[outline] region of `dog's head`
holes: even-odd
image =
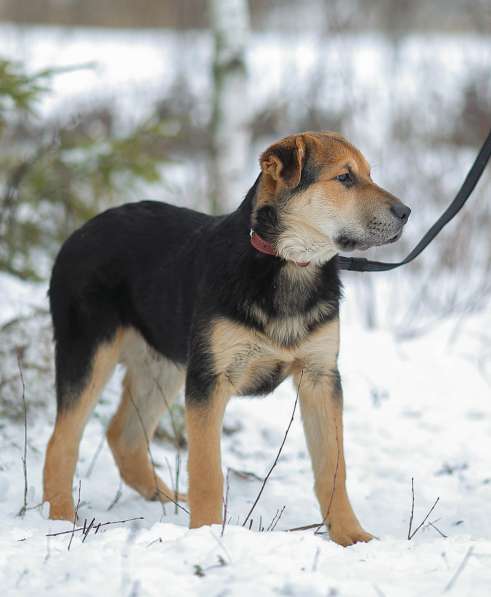
[[[332,132],[313,133],[313,131],[287,137],[269,147],[260,157],[262,174],[253,211],[253,228],[264,238],[272,243],[278,255],[285,259],[300,262],[323,263],[340,251],[358,250],[393,242],[399,239],[411,210],[398,199],[374,183],[371,178],[369,165],[361,152],[340,135]]]

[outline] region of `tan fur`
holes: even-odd
[[[50,503],[50,518],[54,519],[73,520],[75,515],[72,493],[72,486],[78,455],[80,441],[86,421],[92,410],[99,395],[110,376],[117,362],[123,337],[122,331],[118,331],[112,343],[100,345],[93,359],[90,375],[80,397],[75,403],[74,407],[58,415],[53,433],[48,444],[44,469],[44,493],[43,500]]]
[[[336,367],[336,362],[339,343],[339,324],[337,319],[322,326],[317,330],[306,337],[304,341],[291,348],[282,347],[266,335],[236,323],[223,319],[214,322],[211,342],[216,374],[221,377],[221,382],[232,393],[237,394],[253,384],[259,369],[269,369],[280,363],[285,365],[287,373],[304,368],[315,368],[316,370],[329,372]]]
[[[300,180],[305,154],[305,142],[302,135],[297,135],[284,138],[267,149],[260,157],[260,165],[263,172],[268,175],[263,182],[262,191],[258,197],[258,206],[262,205],[273,198],[277,192],[283,187],[293,187],[297,186]],[[295,150],[296,163],[293,168],[285,169],[281,161],[275,153],[279,150]]]
[[[240,394],[242,390],[252,385],[260,369],[272,369],[279,361],[289,367],[293,362],[293,353],[277,346],[263,334],[239,324],[223,319],[215,322],[212,332],[211,341],[212,350],[214,357],[214,367],[217,375],[220,376],[222,385],[232,394]]]
[[[370,175],[370,166],[360,151],[340,135],[332,132],[315,133],[307,132],[288,137],[274,144],[263,153],[260,160],[263,176],[260,182],[255,212],[268,204],[276,204],[282,231],[273,244],[277,254],[286,260],[296,262],[309,262],[313,265],[325,263],[341,250],[336,240],[343,232],[359,239],[361,249],[364,242],[371,246],[382,244],[395,235],[395,221],[389,214],[389,207],[398,200],[373,182]],[[315,180],[305,190],[296,192],[285,202],[285,192],[299,182],[307,148],[309,153],[309,167],[316,170]],[[342,185],[335,177],[350,172],[356,177],[356,184],[349,188]],[[286,149],[296,153],[296,159],[289,158],[287,172],[282,168],[279,157]]]
[[[224,412],[229,396],[227,389],[219,382],[213,394],[207,397],[202,404],[196,403],[188,406],[186,410],[186,422],[189,448],[188,465],[189,486],[188,499],[191,514],[190,528],[195,528],[209,524],[218,524],[222,522],[223,477],[221,462],[220,442]]]
[[[330,315],[333,307],[328,303],[324,302],[320,302],[305,313],[288,316],[284,316],[277,318],[271,318],[257,306],[251,307],[251,315],[259,321],[264,326],[264,334],[272,343],[280,345],[290,344],[298,345],[298,343],[306,339],[309,333],[309,326],[319,320],[320,317]],[[319,275],[318,270],[311,268],[300,268],[293,263],[285,265],[285,274],[301,289],[304,281],[313,276]]]
[[[274,246],[277,254],[287,260],[276,282],[274,305],[279,316],[273,317],[252,303],[249,314],[262,325],[262,332],[224,318],[211,322],[210,347],[214,384],[211,393],[190,400],[186,408],[188,443],[189,502],[192,528],[222,521],[223,480],[220,451],[221,431],[226,404],[232,395],[258,391],[272,373],[275,384],[292,373],[299,388],[301,412],[315,479],[315,489],[322,515],[329,527],[332,538],[343,546],[372,538],[362,529],[351,507],[345,485],[346,475],[343,449],[342,398],[337,369],[339,342],[339,320],[332,319],[310,332],[317,322],[327,319],[337,307],[321,301],[305,313],[306,298],[322,270],[316,265],[324,263],[337,253],[339,240],[345,230],[363,244],[363,230],[383,229],[380,240],[386,242],[393,238],[387,209],[397,200],[371,181],[369,165],[359,151],[337,133],[306,133],[285,138],[265,151],[260,160],[262,171],[256,198],[255,211],[275,201],[280,224]],[[45,470],[45,500],[50,501],[50,518],[74,519],[72,485],[81,434],[90,411],[120,356],[127,369],[122,400],[108,430],[108,440],[123,480],[147,498],[173,499],[172,492],[155,473],[149,458],[148,447],[160,416],[172,403],[183,384],[186,372],[150,348],[140,335],[133,330],[118,333],[114,341],[99,348],[94,358],[90,378],[73,408],[59,415],[47,452]],[[307,185],[298,186],[306,163],[315,171]],[[343,184],[336,177],[347,172],[356,174],[356,185]],[[311,263],[306,268],[296,265],[305,262]]]
[[[149,456],[149,446],[160,418],[173,403],[184,383],[185,369],[177,366],[154,351],[135,330],[128,330],[125,336],[121,357],[122,362],[127,368],[122,401],[108,428],[107,438],[123,480],[147,499],[159,499],[163,501],[175,498],[175,494],[156,473]],[[185,499],[184,494],[178,494],[179,499]]]
[[[295,381],[300,387],[299,392],[301,412],[306,439],[313,466],[315,482],[315,492],[319,502],[321,514],[329,529],[330,536],[336,543],[346,546],[359,541],[368,541],[373,537],[363,530],[352,509],[346,489],[346,474],[343,443],[342,408],[342,396],[336,386],[336,379],[329,372],[319,376],[317,371],[305,370],[295,376]]]
[[[187,408],[187,420],[189,443],[191,527],[222,522],[223,479],[220,461],[220,434],[225,406],[230,396],[252,385],[260,370],[273,368],[277,363],[284,363],[286,373],[294,373],[296,382],[300,384],[300,401],[304,427],[315,476],[315,487],[322,514],[329,525],[332,538],[340,544],[347,545],[357,541],[367,541],[372,537],[361,528],[351,507],[345,487],[346,476],[343,449],[342,416],[342,396],[337,396],[335,385],[336,366],[339,343],[339,320],[334,320],[321,327],[295,348],[281,348],[265,335],[224,319],[214,322],[211,343],[218,385],[208,401]]]

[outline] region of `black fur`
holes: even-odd
[[[311,151],[309,147],[305,145],[304,156],[304,163],[302,168],[300,181],[298,185],[295,190],[295,192],[300,192],[304,190],[313,183],[317,180],[319,174],[320,168],[318,164],[312,158]]]
[[[254,385],[245,388],[241,391],[241,395],[246,396],[263,396],[271,393],[286,377],[285,369],[285,365],[281,363],[277,363],[273,368],[261,370],[256,372],[254,378]]]
[[[135,327],[152,347],[174,362],[187,365],[186,395],[189,400],[205,399],[213,386],[215,378],[208,344],[210,325],[216,317],[223,317],[262,331],[262,323],[255,318],[251,306],[255,305],[271,318],[304,313],[320,302],[329,304],[333,309],[310,325],[312,329],[338,314],[340,287],[335,258],[321,266],[315,281],[307,291],[301,293],[286,287],[281,273],[286,263],[279,258],[261,254],[250,245],[249,234],[260,176],[238,209],[229,215],[216,217],[159,202],[143,201],[108,210],[92,219],[74,233],[63,245],[54,265],[49,292],[56,348],[57,392],[59,409],[68,408],[89,372],[91,357],[99,344],[113,337],[119,327]],[[270,392],[283,379],[280,371],[263,376],[250,393]],[[274,228],[278,224],[273,209],[259,216],[259,226]]]

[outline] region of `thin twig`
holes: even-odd
[[[159,391],[166,406],[169,416],[174,435],[175,445],[178,452],[180,448],[179,443],[179,434],[178,427],[171,408],[172,404],[168,401],[166,397],[163,389],[158,379],[153,376],[153,380]]]
[[[320,534],[320,530],[327,520],[329,516],[333,500],[336,487],[339,466],[340,454],[339,444],[338,429],[337,425],[335,425],[336,435],[336,447],[337,451],[336,462],[335,470],[333,480],[333,485],[327,510],[325,515],[321,523],[315,531],[314,534]]]
[[[16,353],[22,388],[22,397],[24,416],[24,445],[22,458],[24,479],[24,488],[23,505],[18,514],[19,516],[23,517],[27,510],[28,481],[27,458],[27,445],[28,441],[27,426],[27,405],[25,395],[25,383],[20,358],[19,352]]]
[[[114,498],[110,504],[107,509],[107,511],[110,511],[118,502],[122,495],[122,483],[121,478],[119,484],[116,494]]]
[[[64,531],[53,533],[46,534],[46,537],[52,537],[62,535],[75,533],[80,532],[85,533],[87,530],[87,520],[84,521],[84,526],[79,527]],[[102,523],[98,523],[96,527],[95,526],[96,530],[102,527],[117,524],[123,524],[129,522],[140,520],[144,520],[144,517],[140,516],[141,517],[136,517],[128,519],[114,521],[110,521]]]
[[[79,480],[78,494],[78,498],[75,513],[73,524],[73,527],[71,531],[66,531],[71,533],[71,535],[68,546],[68,551],[70,551],[71,546],[75,531],[77,519],[78,519],[78,511],[80,503],[81,487],[81,480]],[[53,536],[51,535],[46,535],[49,536]]]
[[[276,517],[276,518],[271,526],[268,530],[269,530],[272,532],[274,531],[285,510],[287,506],[283,505]]]
[[[414,512],[415,499],[414,488],[414,479],[412,476],[411,481],[412,501],[410,519],[409,523],[408,536],[408,540],[412,539],[411,538],[412,522],[413,524]]]
[[[155,469],[155,466],[150,446],[149,438],[140,412],[133,398],[131,390],[128,384],[128,394],[131,401],[138,417],[144,436],[146,443],[147,450],[152,468],[156,490],[156,493],[159,498],[161,495],[165,496],[168,500],[172,502],[179,508],[185,512],[189,515],[189,511],[181,505],[170,496],[161,491],[158,486],[158,476]],[[165,516],[165,509],[164,502],[159,499],[162,509],[162,516]]]
[[[294,532],[308,530],[312,529],[316,529],[320,527],[325,523],[323,522],[319,523],[315,523],[289,529],[286,529],[286,532]]]
[[[45,557],[43,561],[43,563],[47,563],[50,558],[51,554],[50,543],[50,539],[48,536],[46,539],[46,552]]]
[[[412,477],[411,481],[412,495],[412,502],[410,520],[409,525],[408,536],[408,540],[412,540],[412,539],[422,527],[426,522],[436,506],[439,501],[439,497],[437,497],[435,501],[424,518],[422,522],[421,522],[412,533],[412,527],[414,516],[414,505],[415,501],[414,492],[414,480]]]
[[[277,509],[270,522],[267,528],[266,527],[266,532],[268,532],[271,530],[274,523],[279,513],[280,509]]]
[[[91,521],[87,528],[82,532],[83,536],[82,543],[84,543],[92,528],[95,522],[95,516]],[[85,524],[84,522],[84,526],[85,528]]]
[[[163,389],[158,379],[154,377],[153,380],[159,391],[166,406],[169,416],[174,435],[174,441],[177,455],[176,468],[175,493],[175,514],[178,514],[178,498],[179,490],[180,468],[181,457],[178,427],[174,417],[174,414],[171,407],[172,405],[167,399]]]
[[[217,537],[211,527],[210,528],[210,532],[212,536],[219,546],[223,551],[228,559],[228,563],[232,563],[232,558],[220,537]]]
[[[251,508],[243,522],[242,525],[244,527],[248,521],[256,506],[262,494],[267,482],[279,460],[280,456],[288,435],[289,431],[294,419],[295,414],[299,396],[300,386],[302,380],[303,374],[303,369],[302,369],[296,395],[291,417],[289,422],[281,444],[275,459],[272,465],[263,481],[262,485],[256,498]]]
[[[452,577],[442,592],[448,592],[452,587],[456,581],[463,571],[469,560],[474,550],[474,546],[468,547],[468,549],[461,563]]]
[[[165,456],[164,455],[164,460],[166,464],[168,471],[170,481],[171,485],[171,488],[175,495],[175,489],[174,474],[173,474],[169,459]]]
[[[435,530],[444,538],[448,538],[448,536],[439,529],[433,522],[429,521],[428,520],[428,524]]]
[[[228,508],[229,491],[230,487],[229,480],[229,475],[230,471],[231,470],[227,469],[226,478],[226,489],[224,501],[224,508],[223,519],[222,523],[221,534],[220,536],[223,537],[224,535],[227,518]]]
[[[179,496],[179,488],[180,472],[180,468],[181,458],[179,449],[177,449],[176,456],[176,467],[175,488],[175,514],[178,514],[178,509],[177,505]]]
[[[105,441],[105,437],[104,432],[101,437],[100,441],[87,470],[87,471],[84,477],[88,479],[91,475],[95,467],[96,462],[102,450]]]

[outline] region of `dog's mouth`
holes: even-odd
[[[345,251],[362,250],[366,243],[363,242],[349,235],[341,233],[335,240],[336,245],[340,250]],[[369,245],[366,245],[367,249]]]
[[[393,236],[387,241],[384,243],[382,244],[389,244],[393,243],[397,241],[401,238],[403,230],[402,226],[401,229]]]
[[[388,238],[373,237],[373,236],[365,238],[356,238],[356,237],[346,233],[339,234],[335,241],[336,244],[340,251],[349,252],[356,250],[366,250],[372,247],[395,243],[401,238],[403,230],[402,226],[397,232]]]

